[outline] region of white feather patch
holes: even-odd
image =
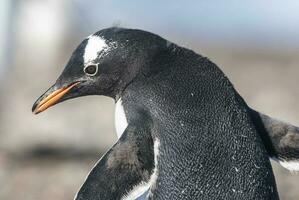
[[[291,171],[299,171],[299,161],[295,161],[297,160],[293,161],[279,161],[280,164],[285,168]]]
[[[116,132],[119,139],[127,127],[128,125],[128,124],[124,109],[122,105],[122,101],[121,98],[117,101],[115,109],[115,124]]]
[[[84,54],[83,59],[84,57],[84,63],[89,63],[95,60],[101,52],[106,50],[107,48],[108,50],[108,46],[106,42],[103,38],[102,38],[98,36],[92,35],[88,37],[87,45],[86,45]]]
[[[142,196],[145,192],[147,192],[150,186],[149,183],[141,182],[143,183],[139,183],[141,184],[135,186],[129,193],[130,194],[125,195],[121,200],[133,200],[137,199]]]
[[[158,158],[160,153],[159,152],[160,143],[159,139],[155,139],[154,144],[154,158],[155,166],[154,171],[150,178],[149,184],[151,188],[149,189],[151,189],[155,188],[159,173],[158,164]],[[149,191],[149,195],[151,195],[151,191]]]

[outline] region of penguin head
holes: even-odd
[[[152,60],[169,46],[165,40],[158,36],[144,31],[131,29],[115,28],[109,28],[97,32],[82,41],[80,45],[76,48],[62,73],[53,86],[49,88],[46,92],[37,99],[32,108],[33,113],[37,114],[56,104],[65,100],[88,95],[105,95],[117,99],[121,93],[133,79],[141,74],[145,74],[149,72],[151,59]]]

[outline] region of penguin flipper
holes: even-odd
[[[77,200],[112,199],[143,199],[144,194],[147,190],[143,183],[147,183],[154,167],[154,163],[153,140],[146,130],[137,128],[129,125],[124,132],[119,140],[97,163],[91,171],[74,199]]]
[[[250,112],[251,116],[259,134],[260,134],[264,144],[267,150],[269,157],[280,163],[284,167],[292,171],[299,171],[299,127],[297,127],[288,123],[275,119],[251,109]]]

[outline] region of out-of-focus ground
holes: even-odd
[[[116,140],[116,136],[113,124],[114,104],[113,100],[105,97],[84,97],[62,103],[37,116],[32,115],[31,107],[36,98],[44,92],[56,79],[76,45],[87,35],[104,26],[100,23],[89,28],[80,30],[80,24],[74,25],[73,17],[69,17],[66,1],[40,1],[28,0],[29,3],[20,3],[18,7],[18,19],[13,22],[18,25],[11,31],[15,39],[10,47],[10,56],[9,67],[2,68],[0,91],[0,199],[7,200],[13,200],[17,199],[32,200],[40,199],[47,200],[53,199],[62,200],[72,199],[84,180],[89,171],[101,156]],[[298,86],[299,64],[299,50],[285,46],[274,48],[261,48],[261,44],[251,45],[228,43],[224,45],[205,41],[200,36],[196,39],[164,30],[162,34],[169,39],[190,48],[208,57],[218,65],[227,75],[250,106],[271,116],[299,125],[299,90]],[[286,200],[299,200],[299,193],[298,186],[299,176],[284,169],[274,162],[273,166],[281,199]]]
[[[47,75],[47,73],[35,72],[40,76],[45,75],[50,78],[34,88],[30,80],[20,84],[9,85],[6,89],[16,91],[16,93],[5,92],[3,112],[1,127],[0,180],[1,184],[0,193],[0,199],[71,199],[82,183],[89,170],[105,150],[116,140],[113,125],[114,102],[110,99],[102,97],[86,97],[63,103],[37,116],[33,116],[30,112],[30,107],[37,96],[49,85],[50,79],[55,79],[55,75]],[[297,53],[269,52],[262,54],[257,54],[254,50],[245,52],[200,48],[205,55],[207,55],[222,68],[248,103],[253,107],[270,115],[290,122],[299,125],[299,90],[297,86],[299,70],[299,58]],[[281,199],[294,200],[299,198],[298,186],[299,176],[291,173],[274,163],[273,165]],[[19,116],[12,116],[15,112]],[[23,70],[31,68],[29,66]]]

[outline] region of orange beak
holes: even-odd
[[[80,83],[78,82],[76,82],[64,88],[59,89],[51,93],[43,99],[36,105],[34,105],[33,113],[36,114],[37,114],[44,111],[48,108],[54,105],[67,93],[74,87]]]

